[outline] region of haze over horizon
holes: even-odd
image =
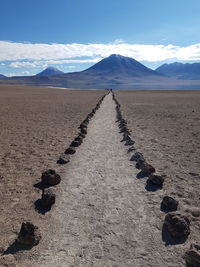
[[[91,0],[81,1],[72,1],[58,0],[57,2],[44,0],[31,2],[23,0],[16,1],[12,0],[8,0],[5,2],[1,3],[1,14],[0,21],[2,25],[0,39],[0,73],[8,76],[23,75],[33,75],[41,71],[48,66],[53,66],[65,72],[79,71],[87,68],[104,58],[114,53],[133,58],[139,61],[148,67],[154,69],[163,64],[177,61],[191,63],[200,61],[200,43],[199,39],[200,33],[200,19],[199,14],[200,2],[196,0],[181,0],[162,2],[159,0],[150,1],[146,0],[134,1],[136,0],[100,1],[96,2]]]

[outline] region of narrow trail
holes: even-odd
[[[169,266],[163,258],[163,256],[167,257],[166,249],[162,241],[161,230],[157,225],[157,218],[153,215],[146,196],[146,191],[144,187],[144,181],[135,178],[138,172],[134,167],[129,160],[130,156],[127,152],[127,149],[120,140],[122,139],[116,120],[115,104],[110,93],[109,93],[105,98],[100,108],[91,121],[88,128],[88,133],[83,143],[78,149],[76,154],[71,158],[71,162],[66,167],[66,175],[62,180],[59,190],[56,205],[53,209],[51,219],[49,226],[49,236],[45,236],[46,240],[46,245],[40,250],[38,262],[35,266],[46,266],[50,267],[67,266],[128,266],[135,267],[139,266],[146,267],[152,266],[156,267]],[[173,267],[178,266],[182,265],[173,265]]]

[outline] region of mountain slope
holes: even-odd
[[[46,76],[57,75],[64,74],[64,72],[63,72],[58,69],[54,67],[49,67],[47,68],[41,72],[35,75],[38,76]]]
[[[7,78],[5,75],[0,74],[0,79],[4,79]]]
[[[161,74],[146,67],[137,61],[131,58],[122,56],[120,55],[114,54],[102,60],[86,70],[82,73],[99,74],[109,76],[115,75],[120,76],[125,76],[137,77],[154,76],[162,76]]]
[[[190,63],[183,64],[183,63],[176,62],[174,63],[168,64],[164,64],[157,68],[156,71],[162,74],[179,79],[194,80],[199,80],[200,78],[200,63],[194,63],[190,64]]]

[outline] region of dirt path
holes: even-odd
[[[127,148],[120,141],[122,137],[116,122],[116,116],[115,105],[110,93],[104,100],[101,106],[89,124],[88,133],[82,145],[78,148],[77,153],[73,156],[71,161],[66,167],[66,177],[62,181],[60,188],[60,195],[58,196],[56,205],[52,211],[51,221],[49,225],[49,236],[43,236],[44,249],[40,247],[39,261],[38,266],[58,267],[59,266],[118,266],[147,267],[151,266],[156,267],[169,266],[178,267],[183,266],[181,262],[176,262],[176,253],[173,248],[165,247],[161,234],[162,228],[154,214],[153,209],[159,209],[158,203],[149,203],[146,196],[145,183],[143,179],[135,179],[138,171],[129,160],[130,156],[127,152]]]

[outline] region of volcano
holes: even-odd
[[[35,75],[38,76],[44,76],[59,75],[65,73],[63,72],[58,69],[54,67],[47,67],[46,69],[41,72]]]
[[[102,60],[91,67],[84,71],[82,72],[84,73],[96,75],[101,75],[108,76],[110,77],[114,75],[115,76],[125,77],[129,76],[130,78],[135,77],[141,77],[154,76],[159,77],[163,76],[163,75],[146,67],[142,64],[134,59],[129,57],[125,57],[117,54],[113,54],[108,57]]]

